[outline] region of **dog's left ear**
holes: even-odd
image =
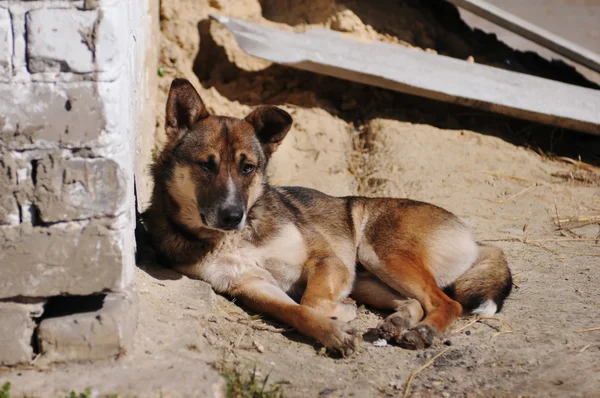
[[[257,108],[244,119],[254,127],[257,137],[261,143],[266,155],[269,156],[276,150],[290,129],[292,122],[292,118],[288,113],[281,109],[274,106],[262,106]]]

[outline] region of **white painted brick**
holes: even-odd
[[[80,147],[93,147],[97,145],[100,137],[105,131],[106,122],[103,113],[104,107],[97,91],[96,83],[92,82],[66,84],[52,84],[40,83],[25,85],[0,84],[0,98],[11,98],[11,101],[0,101],[0,144],[9,149],[33,149],[37,148],[48,149],[55,148],[59,146],[67,148]]]
[[[10,77],[12,66],[13,43],[12,34],[12,29],[10,13],[7,9],[0,8],[0,80],[6,80]]]
[[[105,220],[86,222],[73,222],[44,227],[32,227],[24,224],[0,228],[0,299],[19,296],[32,297],[47,297],[66,294],[77,295],[85,295],[102,292],[107,290],[116,291],[126,286],[131,280],[125,280],[124,268],[133,267],[132,257],[135,247],[125,242],[132,233],[125,226],[132,222],[126,214],[113,222]]]
[[[31,341],[35,325],[32,318],[41,316],[43,312],[43,300],[24,303],[6,301],[0,302],[0,365],[11,365],[31,362],[33,355],[33,350]]]
[[[16,199],[11,193],[0,196],[0,225],[15,225],[19,224],[20,220],[19,210],[18,205]]]
[[[127,42],[126,31],[121,32],[128,22],[121,6],[114,6],[95,10],[59,9],[41,9],[33,10],[27,13],[27,60],[28,68],[31,73],[48,73],[69,72],[80,74],[102,72],[118,69],[121,63],[120,54],[127,50]]]
[[[0,0],[0,98],[11,99],[0,103],[0,303],[15,296],[46,297],[65,294],[84,295],[110,290],[118,292],[130,286],[135,268],[134,211],[134,136],[139,133],[141,120],[148,119],[148,128],[153,127],[152,103],[147,106],[151,113],[142,115],[140,111],[147,97],[144,86],[148,73],[155,77],[155,65],[145,63],[146,47],[153,45],[149,29],[157,28],[158,0]],[[32,313],[0,308],[0,363],[25,362],[31,358]],[[135,323],[118,321],[118,328],[106,328],[101,340],[88,339],[94,331],[83,330],[81,339],[94,355],[72,351],[62,359],[100,357],[114,352],[102,352],[103,341],[122,343],[114,337],[133,332]],[[1,348],[9,344],[16,349],[10,352]]]
[[[38,9],[29,12],[26,18],[27,32],[28,67],[31,73],[44,72],[64,72],[87,73],[95,71],[94,60],[94,29],[99,14],[95,11],[81,11],[74,9]]]
[[[117,356],[130,349],[132,344],[137,321],[138,307],[137,295],[130,288],[122,292],[109,294],[105,297],[102,307],[97,311],[81,313],[46,319],[41,322],[38,329],[38,341],[41,354],[41,364],[58,361],[62,362],[72,360],[91,360]]]
[[[39,211],[39,216],[43,222],[56,222],[97,217],[113,217],[127,210],[123,208],[123,204],[131,205],[125,195],[127,185],[124,172],[116,161],[109,159],[78,159],[62,160],[50,155],[44,159],[40,160],[36,168],[35,203]]]

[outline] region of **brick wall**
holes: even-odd
[[[141,153],[138,135],[144,114],[153,108],[147,102],[147,75],[155,71],[146,54],[153,25],[152,0],[0,0],[0,326],[0,347],[18,347],[0,353],[0,365],[29,361],[34,353],[30,342],[33,332],[34,318],[39,318],[45,304],[54,297],[65,295],[87,295],[114,292],[131,301],[131,293],[126,293],[133,277],[135,244],[134,153]]]

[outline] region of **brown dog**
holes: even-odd
[[[466,226],[452,214],[434,205],[403,199],[351,197],[332,197],[308,188],[269,186],[265,172],[269,158],[284,138],[293,121],[288,113],[275,107],[259,107],[243,119],[210,115],[193,86],[187,80],[177,79],[172,82],[166,109],[166,130],[168,142],[153,166],[154,188],[151,205],[143,217],[153,245],[163,260],[180,272],[206,280],[216,291],[237,297],[251,309],[277,318],[346,356],[356,350],[357,334],[345,324],[356,316],[356,307],[348,297],[372,307],[393,312],[379,328],[382,336],[408,348],[427,347],[463,313],[491,315],[500,310],[512,287],[511,274],[500,249],[477,244]]]

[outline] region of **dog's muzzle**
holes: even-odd
[[[227,206],[219,210],[218,215],[218,223],[217,228],[224,230],[238,230],[243,228],[243,222],[245,213],[243,208],[239,206]]]

